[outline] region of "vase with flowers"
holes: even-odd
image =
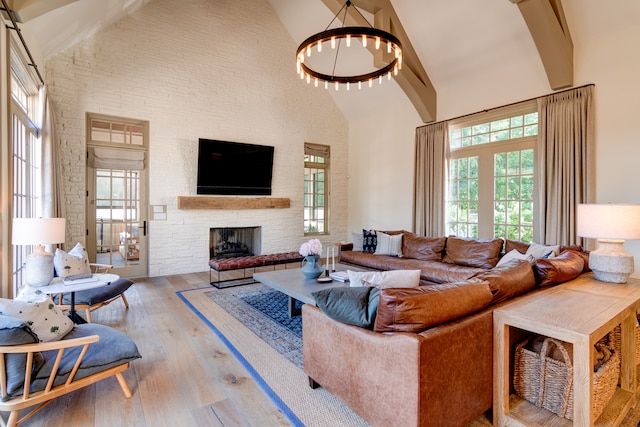
[[[304,257],[302,268],[302,272],[307,279],[316,279],[324,272],[322,265],[318,262],[322,253],[322,244],[319,239],[312,239],[301,245],[299,252]]]

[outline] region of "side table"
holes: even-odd
[[[63,278],[57,277],[53,279],[49,285],[40,287],[42,291],[48,294],[65,293],[71,293],[71,302],[68,316],[77,324],[86,323],[88,322],[78,314],[75,309],[75,292],[109,285],[119,279],[119,276],[115,274],[105,273],[101,274],[93,274],[94,278],[99,279],[95,281],[69,285],[63,284]]]
[[[606,420],[606,425],[617,425],[636,402],[636,380],[635,341],[636,311],[640,305],[640,279],[631,279],[625,284],[606,283],[595,280],[592,274],[587,274],[571,281],[524,297],[494,311],[494,394],[493,417],[495,426],[572,425],[571,421],[560,417],[536,406],[512,393],[512,376],[510,368],[513,358],[513,343],[510,335],[524,331],[554,338],[573,344],[574,392],[573,426],[594,426],[593,411],[594,344],[621,323],[621,371],[620,384],[614,396],[598,420]]]

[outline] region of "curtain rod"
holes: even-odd
[[[539,98],[551,95],[559,94],[573,90],[587,87],[596,85],[592,83],[581,86],[569,88],[549,94],[531,98],[525,100],[514,102],[500,106],[490,108],[472,113],[462,115],[448,119],[430,123],[416,127],[419,128],[424,127],[448,121],[451,121],[460,119],[478,114],[483,113],[519,104],[539,99]]]
[[[23,46],[26,52],[31,63],[27,64],[32,67],[33,67],[42,85],[45,84],[43,79],[34,60],[18,26],[15,18],[14,13],[8,6],[6,0],[2,0],[3,7],[1,10],[5,11],[9,17],[12,23],[13,27],[6,25],[6,28],[16,31]]]

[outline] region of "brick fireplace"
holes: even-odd
[[[255,227],[232,227],[210,228],[210,259],[218,259],[243,256],[260,255],[261,247],[261,227],[257,226]]]

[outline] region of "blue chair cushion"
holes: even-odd
[[[77,380],[136,359],[142,358],[136,345],[127,335],[113,328],[104,325],[88,323],[76,325],[73,330],[66,335],[63,340],[96,335],[100,337],[99,341],[90,345],[74,378]],[[44,361],[34,374],[30,390],[36,392],[44,389],[55,362],[57,351],[41,351]],[[54,386],[62,384],[66,381],[83,347],[73,347],[65,350],[54,382]],[[18,391],[11,394],[17,395],[22,393],[22,386]]]
[[[132,281],[126,278],[121,278],[107,285],[92,289],[75,292],[75,303],[78,305],[89,305],[89,306],[106,301],[119,295],[128,289],[133,283]],[[69,305],[71,302],[71,294],[66,292],[63,296],[63,304]],[[57,300],[57,294],[54,300]]]
[[[4,315],[0,315],[0,345],[5,346],[35,343],[39,343],[38,338],[25,321],[11,316]],[[5,359],[7,379],[7,389],[8,393],[14,393],[22,389],[24,381],[24,375],[26,363],[26,354],[7,354]],[[36,358],[37,365],[42,363],[42,358]]]

